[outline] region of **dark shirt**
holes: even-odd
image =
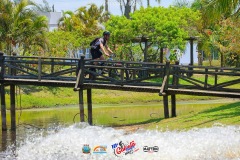
[[[104,38],[100,38],[90,47],[96,50],[100,50],[100,45],[102,42],[103,46],[107,45],[106,42],[106,40]]]

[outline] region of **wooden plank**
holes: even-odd
[[[169,88],[167,92],[169,94],[182,94],[193,95],[204,96],[208,96],[225,97],[236,98],[240,98],[240,93],[225,92],[221,91],[214,91],[204,90],[188,89],[177,89]]]
[[[220,88],[229,86],[234,85],[240,83],[240,77],[239,79],[233,80],[231,80],[227,82],[220,83],[212,87],[209,88]]]
[[[15,66],[8,64],[5,65],[12,69],[19,70],[17,71],[22,71],[22,72],[32,76],[37,77],[38,75],[31,73],[25,70]]]

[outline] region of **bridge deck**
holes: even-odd
[[[88,89],[92,88],[97,89],[109,89],[114,90],[129,91],[142,92],[159,93],[161,89],[161,87],[155,86],[145,86],[125,85],[121,85],[107,84],[101,83],[103,84],[97,83],[84,83],[83,85],[83,89]],[[219,91],[202,90],[198,89],[187,89],[179,88],[181,89],[168,88],[168,89],[163,95],[167,93],[168,94],[170,95],[175,94],[185,94],[189,95],[206,96],[229,97],[234,98],[240,98],[240,93],[229,92]],[[76,82],[74,81],[45,80],[37,81],[39,80],[25,79],[5,79],[4,81],[6,85],[10,84],[27,85],[51,86],[62,87],[67,87],[74,88]],[[75,88],[74,90],[79,90],[79,88]]]

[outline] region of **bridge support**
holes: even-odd
[[[87,89],[87,96],[88,110],[88,121],[89,125],[92,125],[92,89]]]
[[[15,111],[16,113],[15,100],[15,85],[10,85],[10,100],[11,106],[10,110],[11,116],[11,130],[15,131],[16,129],[16,115]]]
[[[174,94],[175,95],[171,95],[171,117],[176,117],[176,95]]]
[[[169,118],[169,114],[168,101],[168,95],[164,95],[163,97],[164,111],[164,116],[165,118]]]
[[[2,131],[6,131],[7,130],[6,117],[6,109],[5,94],[5,88],[3,83],[2,83],[0,88],[1,92],[1,113],[2,127]]]
[[[80,88],[79,93],[79,103],[80,117],[80,122],[84,122],[85,121],[84,118],[84,105],[83,94],[83,90],[84,89]]]

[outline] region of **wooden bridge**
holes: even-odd
[[[5,86],[10,86],[11,118],[11,129],[16,129],[15,110],[15,85],[32,85],[45,86],[66,87],[70,87],[79,92],[79,98],[80,120],[84,122],[84,113],[83,90],[87,89],[88,122],[92,125],[92,89],[105,89],[129,91],[140,92],[149,92],[158,94],[163,97],[164,111],[165,118],[169,117],[168,97],[171,96],[171,116],[176,117],[176,94],[184,94],[200,96],[212,96],[225,97],[240,98],[240,68],[228,68],[181,65],[177,62],[175,64],[165,63],[130,62],[124,61],[95,61],[82,57],[78,59],[70,58],[57,58],[35,57],[13,56],[4,56],[4,54],[0,52],[0,67],[1,99],[2,130],[7,130],[6,120]]]

